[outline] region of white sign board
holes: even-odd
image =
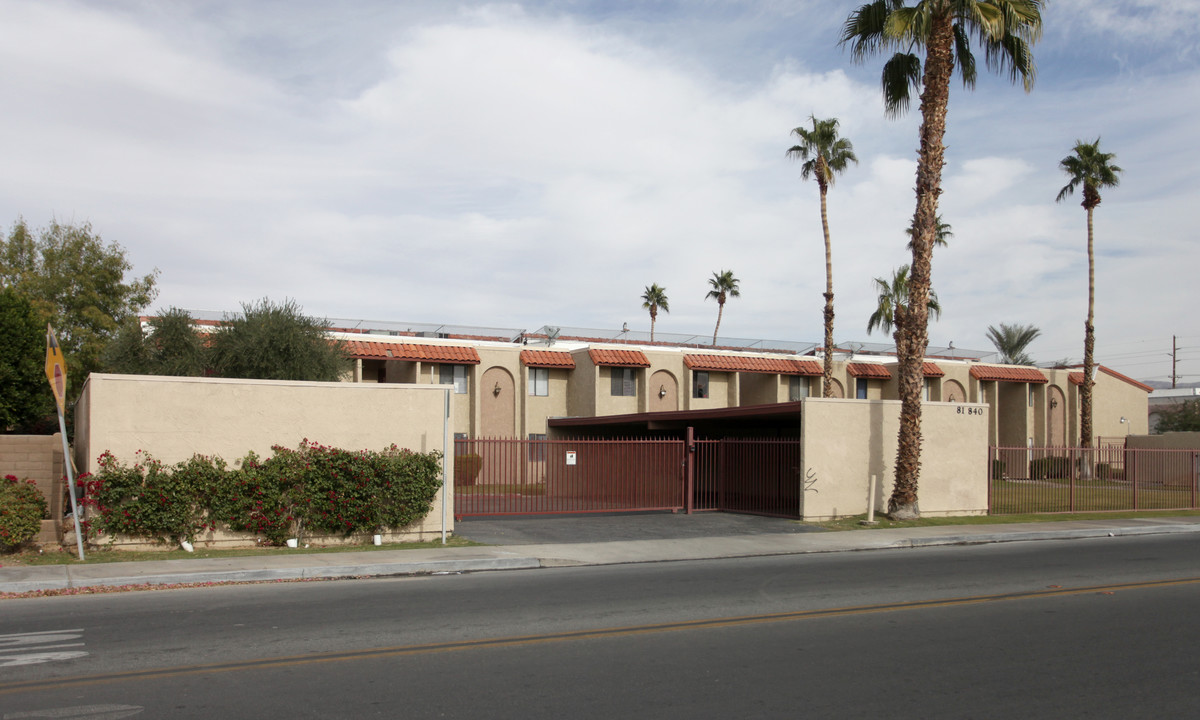
[[[566,465],[571,466],[575,466],[577,463],[577,453],[574,451],[567,451],[565,456],[566,460]]]

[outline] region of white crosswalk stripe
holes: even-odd
[[[76,659],[88,655],[87,651],[67,648],[81,648],[86,644],[82,641],[84,629],[70,629],[0,635],[0,668]]]

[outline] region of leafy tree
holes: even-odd
[[[44,371],[45,343],[45,326],[41,323],[29,301],[19,295],[11,288],[2,288],[0,292],[0,385],[0,432],[14,431],[27,432],[36,421],[54,413],[53,396]]]
[[[1167,432],[1200,432],[1200,400],[1193,400],[1177,403],[1164,407],[1156,408],[1159,418],[1155,433],[1159,434]]]
[[[916,207],[913,218],[912,261],[904,332],[908,335],[899,358],[899,394],[902,402],[895,479],[888,512],[897,519],[920,517],[917,494],[920,467],[922,363],[927,346],[932,250],[936,236],[938,203],[945,150],[944,139],[951,77],[957,69],[966,88],[974,87],[977,74],[971,38],[983,48],[988,68],[1007,73],[1011,81],[1022,80],[1026,91],[1031,89],[1035,74],[1031,45],[1040,37],[1042,0],[918,0],[910,7],[905,0],[875,0],[857,8],[844,23],[840,43],[849,46],[854,60],[860,62],[877,53],[896,51],[885,63],[881,78],[886,112],[895,117],[908,110],[911,92],[920,90],[921,123],[916,188]]]
[[[669,313],[669,303],[665,288],[659,286],[655,283],[650,286],[646,287],[641,299],[643,300],[642,308],[649,311],[651,321],[650,342],[654,343],[654,332],[657,315],[659,310]]]
[[[1087,227],[1088,283],[1088,307],[1085,332],[1083,380],[1080,395],[1080,439],[1082,447],[1091,447],[1093,439],[1092,428],[1092,408],[1095,331],[1094,326],[1094,300],[1095,288],[1093,214],[1095,207],[1101,203],[1100,189],[1119,186],[1119,174],[1123,169],[1113,164],[1114,154],[1100,152],[1098,138],[1090,144],[1078,139],[1072,153],[1060,161],[1060,167],[1071,179],[1059,192],[1056,201],[1060,202],[1073,193],[1077,187],[1082,186],[1083,194],[1082,207],[1086,210]]]
[[[867,328],[868,335],[877,328],[885,332],[893,332],[893,337],[899,354],[902,344],[908,341],[908,335],[905,331],[910,316],[907,311],[907,304],[909,300],[909,265],[904,265],[894,271],[890,281],[885,278],[875,278],[873,282],[877,295],[877,308],[869,318]],[[936,293],[931,289],[928,304],[929,311],[940,317],[941,309]]]
[[[833,397],[834,301],[831,244],[827,213],[827,190],[834,182],[837,173],[843,172],[850,162],[858,164],[851,141],[838,136],[838,120],[834,118],[819,120],[810,115],[812,129],[797,127],[792,132],[801,142],[787,151],[787,155],[804,161],[801,170],[802,178],[814,177],[818,185],[820,200],[820,210],[825,250],[826,280],[824,314],[824,342],[823,397]]]
[[[114,372],[133,374],[147,374],[171,376],[202,376],[207,368],[204,340],[194,327],[194,320],[186,310],[172,307],[147,320],[149,333],[144,332],[140,318],[132,318],[123,325],[114,339],[105,349],[104,358],[106,368]]]
[[[1034,364],[1032,359],[1025,351],[1029,344],[1041,334],[1040,329],[1033,325],[1008,325],[1000,322],[999,328],[988,326],[987,336],[1000,354],[1000,362],[1005,364],[1020,365],[1030,365]]]
[[[70,389],[77,393],[87,375],[101,367],[100,355],[123,322],[136,315],[154,299],[157,270],[140,278],[126,278],[132,267],[123,248],[116,242],[105,244],[89,223],[78,225],[53,222],[35,235],[22,219],[18,219],[7,239],[0,242],[0,285],[11,287],[31,303],[42,326],[52,324],[65,355]]]
[[[223,323],[211,336],[211,363],[214,373],[221,377],[288,380],[335,381],[350,368],[343,342],[331,340],[326,333],[327,321],[306,316],[295,301],[289,299],[277,305],[266,298],[256,303],[242,303],[242,314],[226,316]]]
[[[713,345],[716,345],[718,332],[727,298],[740,296],[739,281],[733,274],[731,270],[724,270],[719,273],[715,271],[709,281],[711,289],[706,295],[706,299],[714,299],[718,302],[719,310],[713,338]]]
[[[939,213],[936,218],[936,228],[933,243],[934,247],[948,247],[948,239],[954,236],[950,224],[944,222],[942,217]],[[909,237],[907,248],[911,251],[914,247],[913,239],[915,235],[913,228],[904,230]]]

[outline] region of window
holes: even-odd
[[[529,368],[529,389],[528,394],[532,396],[548,396],[549,368]]]
[[[788,397],[790,401],[797,401],[809,397],[810,391],[810,381],[808,377],[796,376],[788,376]]]
[[[693,371],[693,387],[692,398],[709,398],[710,386],[709,373],[705,371]]]
[[[543,433],[528,433],[528,439],[530,442],[528,445],[528,460],[532,462],[543,462],[546,458],[546,446],[547,434]]]
[[[467,366],[463,365],[451,365],[443,364],[439,366],[440,384],[453,384],[456,394],[467,394],[468,390],[467,385]]]
[[[626,396],[631,397],[636,396],[636,377],[634,368],[619,368],[615,367],[611,369],[611,396]]]
[[[1032,408],[1035,404],[1035,400],[1034,387],[1031,385],[1027,385],[1028,395],[1028,406]]]
[[[930,401],[931,391],[931,386],[932,384],[930,379],[925,378],[923,382],[923,401]]]
[[[856,378],[856,399],[868,399],[868,380],[864,378]]]

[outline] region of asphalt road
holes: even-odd
[[[113,595],[12,600],[0,604],[0,718],[57,717],[426,717],[601,718],[862,717],[941,718],[1188,717],[1200,715],[1200,612],[1200,537],[1183,535],[577,568],[376,580],[245,586]]]

